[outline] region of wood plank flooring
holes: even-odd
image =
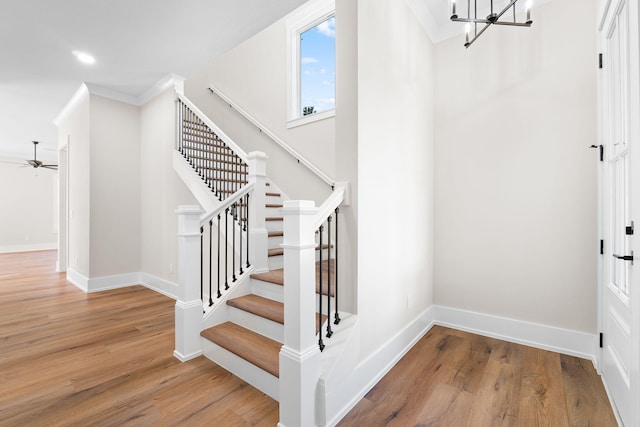
[[[87,295],[66,281],[63,274],[54,273],[56,252],[34,252],[26,254],[0,254],[0,426],[178,426],[275,426],[279,418],[277,402],[203,357],[184,363],[174,358],[174,300],[140,286]]]
[[[355,426],[591,426],[605,427],[617,425],[601,380],[590,361],[441,327],[435,325],[405,356],[353,409],[338,425],[342,427]]]
[[[0,254],[0,426],[275,426],[278,420],[278,403],[203,357],[183,364],[174,358],[174,301],[140,286],[88,295],[66,282],[63,274],[54,273],[56,252],[35,252],[23,254]],[[435,326],[361,401],[341,422],[340,426],[608,426],[616,425],[600,379],[588,361]]]

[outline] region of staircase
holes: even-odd
[[[326,338],[331,338],[344,313],[338,313],[338,211],[346,196],[346,186],[338,186],[320,207],[309,201],[286,201],[286,196],[266,179],[266,157],[263,152],[245,153],[189,101],[177,94],[178,139],[177,150],[174,156],[174,168],[201,205],[178,208],[179,223],[180,293],[176,306],[176,357],[185,361],[201,354],[280,402],[281,425],[316,425],[326,419],[324,397],[315,390],[327,384],[326,377],[340,355],[340,344],[323,353]],[[345,343],[350,334],[344,332],[337,342]],[[280,396],[280,390],[287,390],[286,396]],[[321,370],[326,374],[321,385]]]
[[[279,396],[279,353],[284,341],[284,285],[283,250],[281,246],[284,233],[282,216],[278,216],[284,198],[279,192],[267,191],[265,208],[267,215],[266,220],[269,242],[268,254],[270,271],[265,273],[251,274],[250,293],[226,299],[229,320],[205,329],[201,333],[203,340],[203,353],[207,357],[277,400]],[[316,279],[317,307],[320,299],[320,260],[316,264]],[[323,281],[325,285],[323,295],[328,295],[327,287],[329,266],[327,261],[323,261]],[[316,334],[320,328],[320,316],[316,316]],[[328,254],[329,244],[324,245],[324,259]],[[335,284],[335,275],[331,274],[331,282]],[[327,316],[323,313],[322,322],[326,322]],[[331,294],[333,307],[334,290]],[[321,248],[317,247],[318,256]]]

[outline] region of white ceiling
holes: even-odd
[[[133,97],[139,96],[167,74],[186,75],[285,15],[307,0],[15,0],[0,0],[0,156],[31,159],[33,155],[32,139],[40,141],[38,156],[48,160],[56,158],[57,130],[52,121],[84,81]],[[85,51],[96,57],[95,65],[84,65],[76,60],[73,50]]]

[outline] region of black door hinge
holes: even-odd
[[[602,238],[600,241],[600,254],[603,255],[604,253],[604,241]]]
[[[599,149],[599,153],[600,161],[602,162],[604,159],[604,149],[603,145],[592,145],[587,148],[597,148]]]
[[[600,333],[599,336],[599,347],[602,348],[603,348],[603,333]]]
[[[628,235],[634,235],[634,223],[632,220],[630,226],[626,226],[625,231],[627,236]]]
[[[599,69],[602,69],[603,67],[603,55],[601,52],[599,55]]]

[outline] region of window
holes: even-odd
[[[289,88],[288,127],[293,127],[334,116],[335,108],[335,24],[334,5],[333,1],[318,0],[311,2],[294,13],[289,23]]]

